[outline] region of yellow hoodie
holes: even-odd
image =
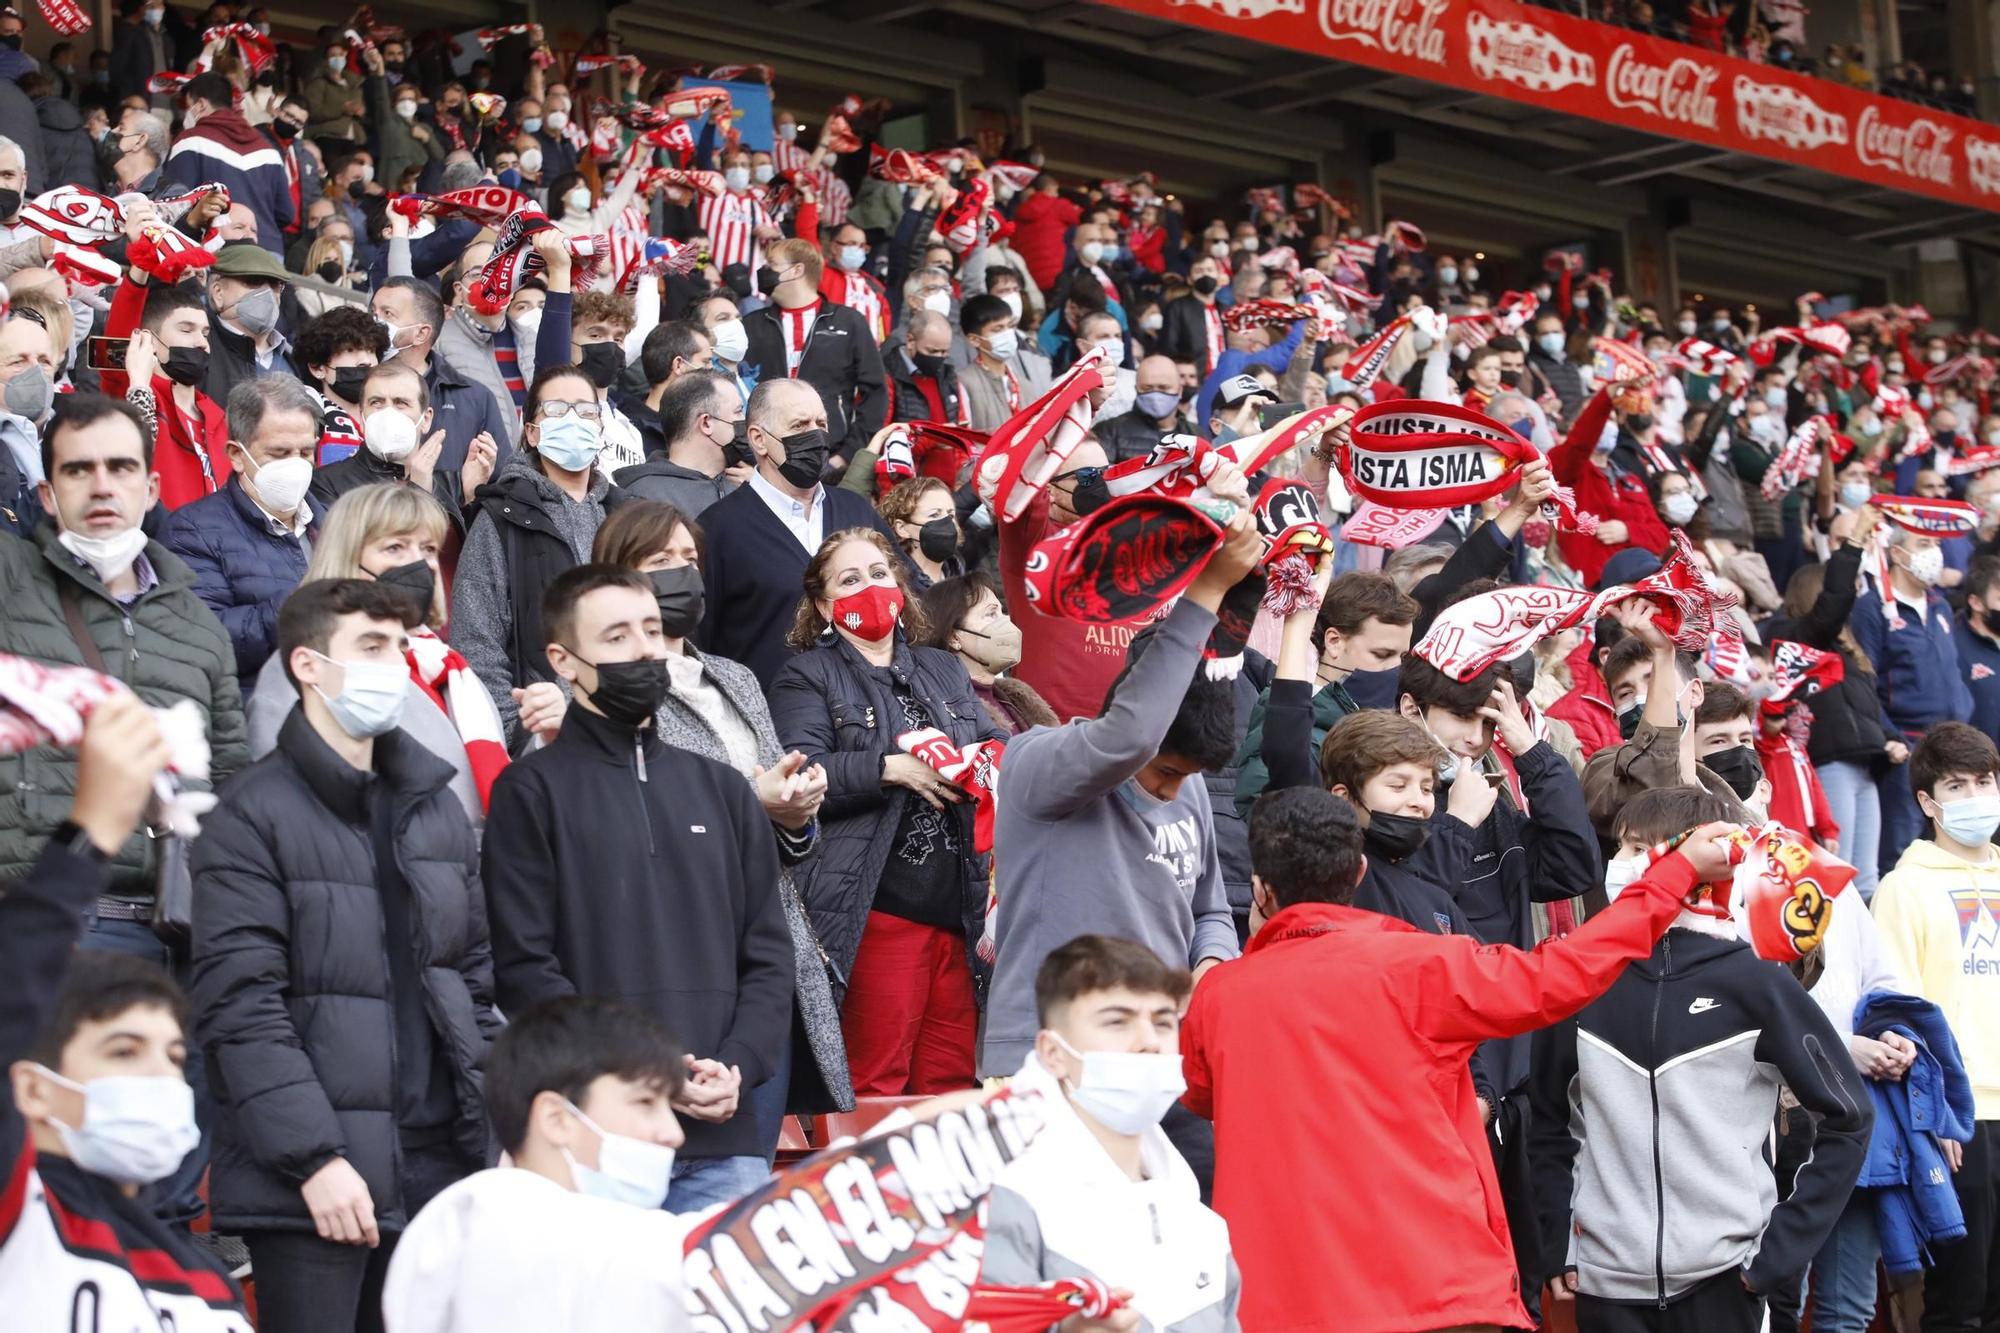
[[[1913,982],[1921,996],[1938,1005],[1954,1031],[1973,1089],[1977,1119],[2000,1120],[2000,853],[1991,853],[1984,865],[1969,864],[1926,838],[1909,844],[1894,870],[1882,879],[1871,904],[1882,941],[1896,972]]]

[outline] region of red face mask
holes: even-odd
[[[895,584],[871,584],[833,601],[831,619],[834,626],[865,642],[878,642],[892,635],[904,606],[904,596]]]

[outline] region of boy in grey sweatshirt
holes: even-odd
[[[1229,536],[1123,675],[1103,716],[1030,731],[1008,743],[999,782],[995,833],[997,954],[978,1063],[980,1076],[1008,1076],[1020,1068],[1039,1030],[1034,990],[1037,969],[1053,950],[1079,935],[1095,934],[1138,941],[1171,965],[1192,967],[1198,981],[1209,965],[1239,956],[1235,928],[1222,881],[1205,783],[1185,779],[1233,758],[1234,716],[1229,690],[1198,678],[1203,651],[1223,595],[1253,567],[1262,545],[1245,511],[1230,528]],[[1162,747],[1170,738],[1195,754]],[[1220,705],[1219,728],[1207,717]]]

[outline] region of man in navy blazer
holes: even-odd
[[[762,380],[749,398],[746,433],[757,464],[751,480],[703,512],[706,546],[703,558],[706,609],[699,642],[704,650],[748,665],[766,690],[790,653],[784,642],[803,596],[803,579],[809,560],[825,539],[847,528],[868,527],[883,533],[897,550],[902,547],[867,500],[854,492],[823,486],[820,480],[831,446],[826,408],[818,391],[802,380],[779,378]]]

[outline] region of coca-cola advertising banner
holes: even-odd
[[[1503,0],[1101,0],[1123,10],[1445,84],[1643,131],[1785,162],[1972,207],[2000,211],[2000,128],[1674,42]]]

